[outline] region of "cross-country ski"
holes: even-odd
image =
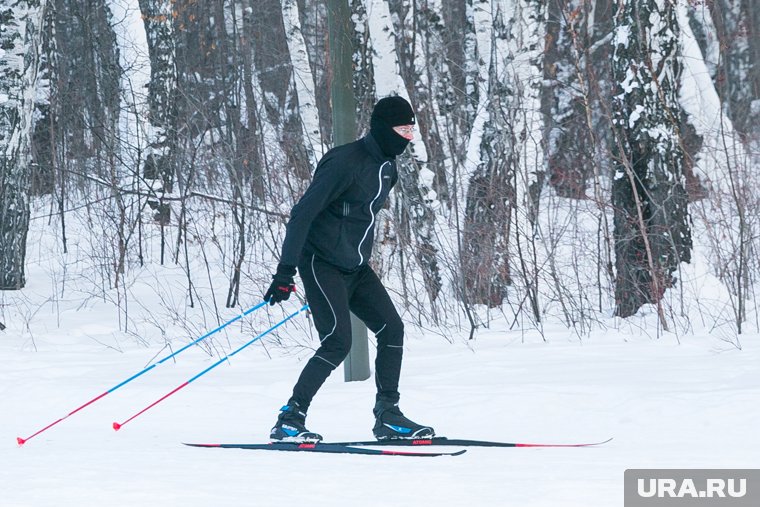
[[[452,439],[444,437],[435,437],[426,439],[396,439],[357,441],[327,443],[334,445],[357,446],[409,446],[416,447],[439,446],[489,447],[543,448],[567,448],[590,447],[601,446],[613,440],[612,438],[598,442],[584,443],[531,443],[509,442],[466,439]]]
[[[261,450],[271,451],[302,452],[363,455],[384,456],[422,457],[459,456],[464,454],[466,450],[451,452],[432,451],[426,452],[402,451],[383,449],[376,449],[328,443],[292,443],[272,442],[259,444],[211,444],[185,443],[183,444],[192,447],[226,449]]]

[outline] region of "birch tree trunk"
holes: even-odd
[[[469,180],[468,185],[463,231],[461,259],[465,300],[469,304],[483,304],[491,308],[501,304],[511,283],[509,259],[509,238],[515,201],[514,174],[519,160],[516,154],[516,140],[514,136],[514,111],[509,111],[514,105],[515,89],[503,73],[505,66],[503,49],[508,42],[510,31],[505,19],[506,13],[496,5],[478,1],[476,8],[483,10],[480,15],[488,15],[491,25],[490,30],[479,38],[479,55],[483,62],[487,62],[487,85],[483,93],[485,116],[479,148],[479,162]]]
[[[293,67],[294,79],[294,84],[298,99],[298,108],[303,128],[303,136],[310,159],[310,166],[315,167],[319,159],[326,151],[326,147],[321,136],[315,88],[314,74],[309,61],[308,52],[302,29],[296,0],[282,0],[283,19],[286,38]]]
[[[351,17],[354,28],[352,36],[354,52],[353,57],[353,88],[356,99],[356,117],[357,135],[361,135],[369,130],[371,115],[374,105],[378,97],[375,84],[375,71],[372,61],[374,49],[370,29],[370,25],[365,0],[350,0]]]
[[[446,179],[444,149],[437,123],[438,116],[436,104],[439,94],[435,91],[442,84],[436,76],[438,72],[437,55],[431,54],[430,44],[439,39],[442,28],[437,11],[440,7],[436,1],[412,2],[405,0],[391,0],[390,5],[396,36],[395,45],[401,77],[415,109],[420,138],[411,148],[411,153],[399,157],[399,181],[402,191],[399,198],[402,202],[398,219],[401,248],[411,247],[414,259],[421,269],[426,293],[432,305],[437,298],[441,288],[441,280],[437,259],[437,248],[434,242],[435,213],[432,208],[441,200],[448,200],[449,191]]]
[[[33,120],[34,102],[42,37],[42,25],[46,0],[1,0],[0,5],[0,290],[18,290],[26,285],[25,272],[26,240],[30,221],[29,194],[29,146]]]
[[[417,2],[406,0],[391,0],[389,3],[393,14],[395,32],[399,35],[396,46],[399,60],[400,72],[411,100],[414,105],[420,139],[425,150],[415,150],[424,157],[425,167],[433,174],[432,186],[437,198],[444,202],[448,201],[450,192],[446,176],[446,161],[448,157],[444,144],[445,132],[441,132],[438,120],[440,116],[438,104],[447,102],[447,91],[451,89],[448,67],[443,60],[443,56],[438,49],[442,46],[444,28],[440,14],[441,6],[439,0],[424,0]]]
[[[681,66],[679,59],[679,28],[675,3],[668,0],[627,0],[621,3],[617,14],[614,38],[613,75],[616,86],[613,101],[617,168],[614,178],[612,200],[615,209],[614,228],[617,276],[615,286],[616,316],[627,317],[633,315],[646,303],[656,303],[663,328],[668,329],[661,301],[665,290],[675,283],[673,275],[680,262],[689,262],[692,244],[684,177],[684,155],[678,139],[678,121],[682,114],[678,100]]]
[[[735,129],[747,139],[756,138],[760,132],[760,43],[757,39],[760,35],[757,24],[760,20],[760,8],[754,0],[717,0],[708,3],[719,39],[720,56],[715,83],[716,87]]]
[[[586,58],[585,52],[589,46],[589,26],[590,2],[583,0],[556,0],[548,2],[547,43],[544,66],[546,85],[543,98],[546,127],[547,159],[549,182],[560,196],[582,199],[586,194],[587,180],[592,172],[594,156],[587,119],[588,94],[580,82],[582,78],[579,74],[584,70]]]
[[[285,159],[279,162],[283,169],[290,171],[301,181],[309,180],[311,173],[311,162],[315,157],[310,143],[304,141],[304,129],[299,110],[299,97],[294,81],[294,73],[287,41],[282,9],[281,0],[255,0],[251,20],[253,31],[252,47],[254,65],[259,74],[263,105],[268,120],[277,132],[279,147]]]
[[[56,69],[57,50],[55,39],[55,8],[48,4],[46,8],[43,22],[39,69],[35,109],[35,123],[31,140],[30,189],[31,195],[44,195],[53,194],[56,189],[57,156],[56,133],[57,129],[55,116],[58,91]],[[57,194],[58,202],[62,205],[61,192]],[[63,243],[66,250],[65,233]]]
[[[177,74],[175,44],[173,2],[169,0],[139,0],[140,11],[144,22],[150,60],[150,78],[148,89],[149,120],[153,130],[148,139],[151,149],[146,158],[144,176],[148,179],[161,179],[163,190],[169,190],[176,173],[177,139],[177,132],[179,125],[177,106]]]
[[[740,335],[745,328],[753,294],[753,282],[758,271],[757,258],[760,218],[754,210],[760,209],[760,196],[757,191],[759,165],[751,156],[760,157],[746,134],[737,131],[728,115],[732,107],[724,107],[718,95],[715,77],[723,62],[719,52],[727,50],[717,45],[719,38],[707,6],[681,6],[679,10],[681,20],[684,70],[681,103],[688,116],[688,123],[694,126],[695,136],[702,141],[694,176],[707,183],[698,187],[700,200],[692,204],[695,220],[712,271],[722,282],[731,296],[730,303],[734,314],[735,332]]]

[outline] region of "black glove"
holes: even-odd
[[[277,271],[273,276],[273,281],[264,296],[264,300],[269,302],[272,307],[275,304],[289,299],[291,293],[296,291],[296,287],[294,283],[294,276],[296,272],[296,268],[289,265],[278,264]]]

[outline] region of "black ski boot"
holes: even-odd
[[[373,410],[376,420],[373,430],[374,437],[379,440],[396,439],[408,439],[431,438],[435,435],[433,428],[421,425],[414,422],[405,417],[398,407],[398,403],[382,400],[378,400]]]
[[[290,400],[287,405],[282,407],[275,426],[271,429],[270,436],[271,441],[300,443],[307,442],[318,442],[322,440],[322,436],[306,429],[305,424],[306,413],[301,410],[297,402]]]

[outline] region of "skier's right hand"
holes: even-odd
[[[264,296],[264,300],[269,302],[272,307],[275,304],[289,299],[291,293],[296,291],[296,287],[294,283],[294,277],[296,270],[293,266],[278,264],[277,271],[273,276],[273,281]]]

